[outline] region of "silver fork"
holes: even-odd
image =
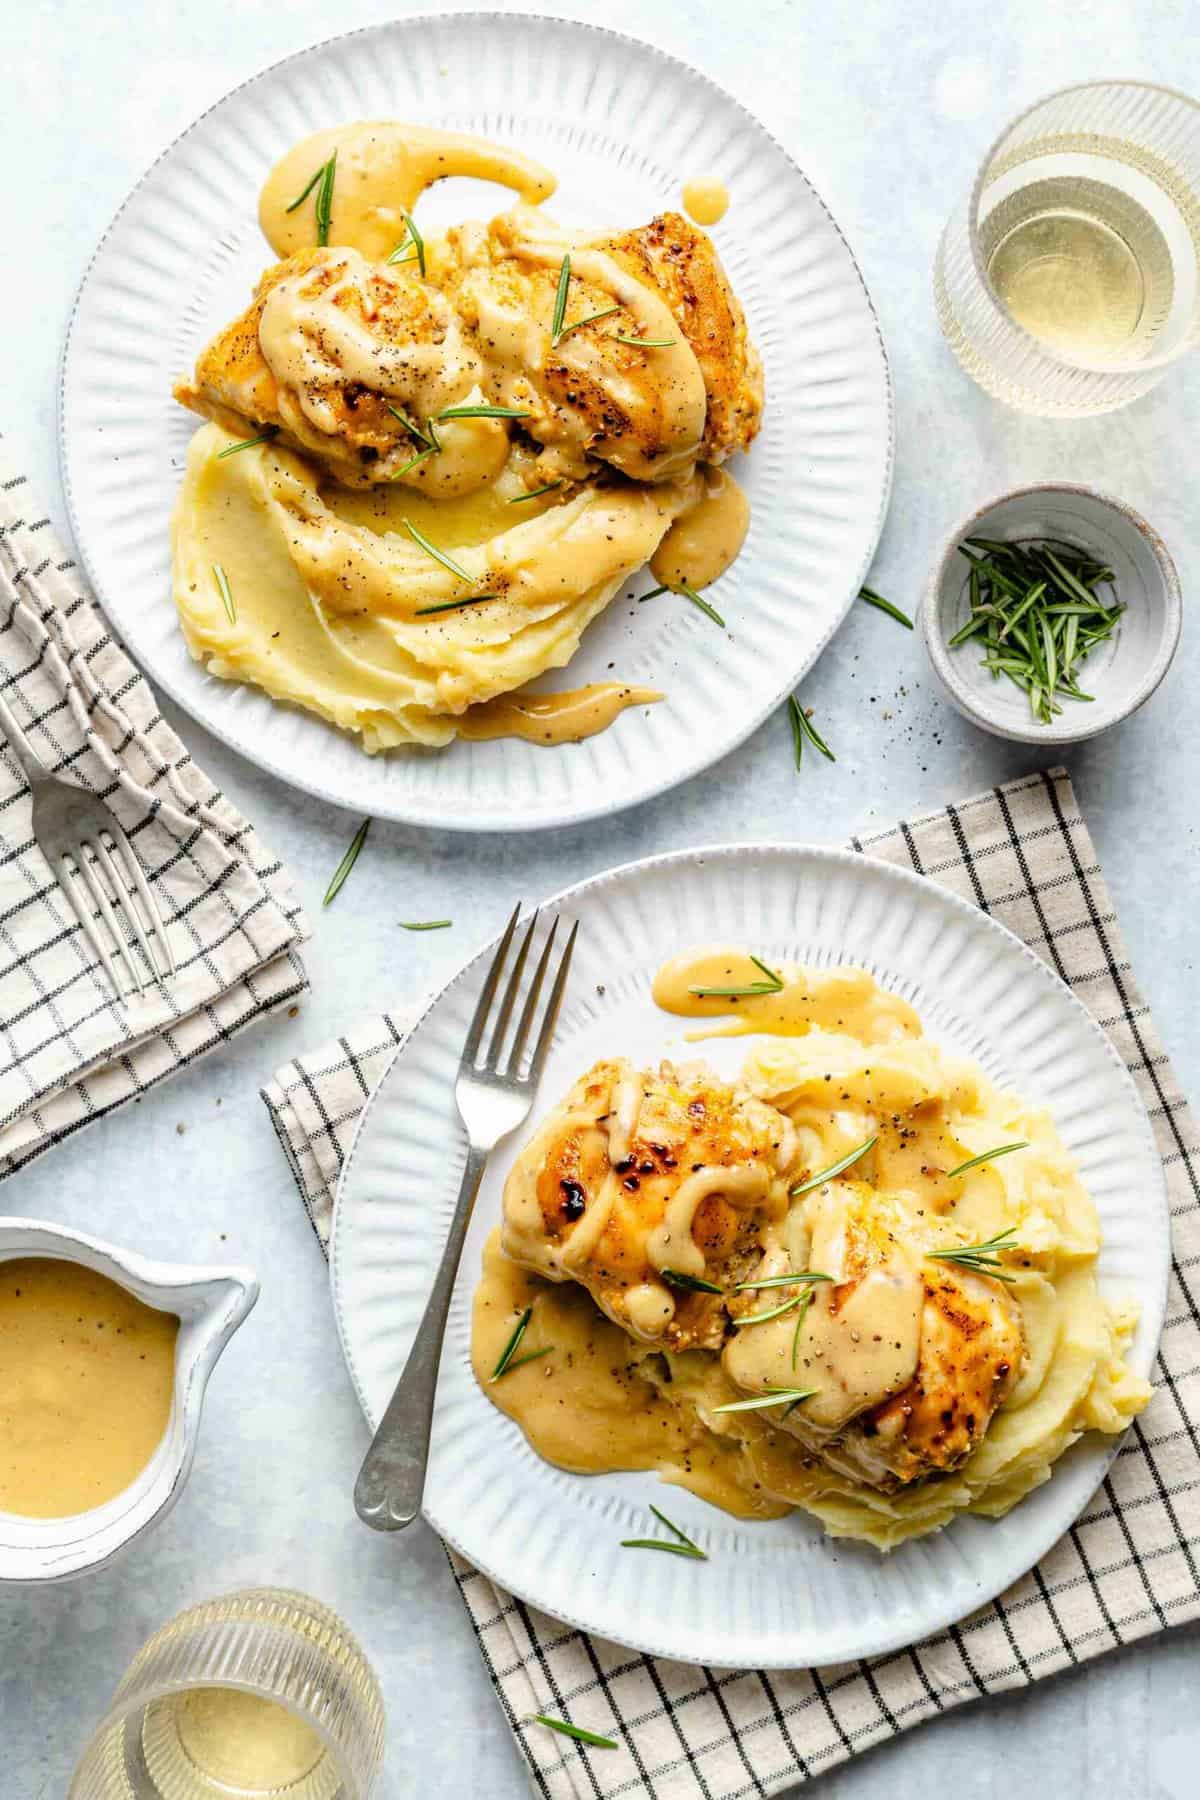
[[[6,702],[0,697],[0,725],[32,790],[32,832],[120,1001],[126,998],[113,953],[119,955],[129,976],[130,992],[142,992],[147,984],[133,954],[130,937],[139,945],[156,982],[175,972],[176,965],[159,910],[128,837],[107,805],[88,791],[47,773],[29,744]],[[111,939],[111,948],[94,918],[97,912]]]
[[[468,1138],[468,1155],[447,1241],[412,1349],[361,1468],[353,1496],[360,1519],[379,1531],[397,1530],[412,1522],[420,1511],[428,1459],[439,1364],[447,1316],[465,1236],[488,1156],[497,1143],[528,1116],[551,1042],[579,927],[574,923],[560,958],[528,1068],[521,1069],[559,922],[554,920],[536,967],[510,1049],[505,1055],[505,1038],[515,1008],[538,917],[535,912],[524,935],[497,1014],[482,1064],[477,1060],[521,911],[518,903],[498,946],[467,1033],[456,1083],[456,1101]]]

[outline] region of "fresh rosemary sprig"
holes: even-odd
[[[1015,1277],[1000,1265],[1000,1252],[1015,1247],[1015,1231],[1010,1228],[981,1243],[926,1253],[929,1260],[939,1260],[1006,1283],[1015,1282]]]
[[[728,1403],[712,1408],[713,1413],[726,1413],[766,1409],[787,1403],[787,1411],[781,1416],[786,1417],[793,1407],[816,1393],[816,1389],[806,1389],[779,1387],[771,1387],[766,1394],[754,1398]]]
[[[372,821],[369,816],[363,819],[338,867],[330,881],[322,902],[323,907],[329,906],[344,884],[366,840]]]
[[[454,405],[441,410],[435,416],[438,421],[476,417],[486,418],[519,419],[532,416],[526,409],[481,403],[475,404]]]
[[[789,696],[788,705],[792,727],[797,769],[801,766],[803,742],[806,738],[824,756],[831,761],[837,761],[836,757],[820,735],[794,694]]]
[[[403,207],[399,208],[404,219],[408,234],[408,238],[411,242],[422,278],[426,277],[426,248],[424,239],[411,213]],[[387,261],[400,260],[394,251]],[[403,244],[397,248],[403,250]]]
[[[1027,694],[1033,717],[1046,724],[1063,711],[1060,696],[1088,703],[1093,698],[1079,687],[1078,670],[1095,645],[1111,637],[1125,608],[1115,597],[1113,569],[1075,546],[1053,539],[1007,542],[974,536],[958,547],[968,564],[968,615],[963,625],[946,641],[949,649],[977,639],[983,651],[982,664],[996,681],[1004,676]],[[1096,593],[1103,586],[1113,595],[1107,603]]]
[[[557,335],[558,341],[576,330],[605,318],[621,310],[619,304],[613,304],[575,321],[566,324],[560,327]]]
[[[223,566],[219,563],[213,563],[212,570],[215,584],[224,606],[230,624],[236,624],[237,620],[236,610],[229,581]]]
[[[424,428],[394,404],[386,403],[386,410],[401,423],[408,432],[423,446],[433,449],[440,449],[440,444],[432,430],[428,425]]]
[[[790,1189],[790,1195],[794,1197],[802,1195],[831,1180],[853,1165],[873,1147],[879,1137],[877,1132],[857,1147],[829,1166]]]
[[[721,627],[727,624],[719,612],[686,582],[680,582],[677,587],[662,583],[644,594],[638,596],[639,604],[658,597],[664,593],[672,593],[685,598]]]
[[[271,441],[277,435],[279,427],[275,426],[267,426],[255,435],[228,446],[217,454],[216,460],[221,460],[254,446]]]
[[[796,1371],[801,1336],[813,1296],[813,1290],[810,1286],[801,1297],[801,1303],[798,1313],[792,1338],[790,1362],[792,1370]]]
[[[533,1306],[531,1303],[520,1316],[489,1378],[492,1383],[498,1380],[509,1368],[520,1345],[532,1316]]]
[[[518,504],[544,495],[561,487],[565,484],[561,478],[550,482],[520,495],[514,497],[506,503],[510,504]]]
[[[666,348],[675,346],[677,340],[660,340],[619,333],[612,333],[613,341],[636,347],[655,348]]]
[[[891,617],[910,630],[914,630],[914,623],[912,619],[892,603],[869,586],[863,585],[858,593],[860,599]]]
[[[552,1353],[554,1346],[550,1345],[531,1350],[511,1359],[500,1374],[506,1375],[525,1365]],[[492,1380],[500,1378],[493,1375]]]
[[[537,1714],[528,1721],[540,1724],[558,1733],[589,1746],[598,1748],[615,1749],[619,1747],[614,1739],[594,1733],[574,1725],[568,1721],[557,1719],[547,1715]]]
[[[685,1272],[672,1269],[663,1269],[658,1272],[669,1286],[685,1291],[722,1295],[723,1291],[719,1286],[705,1279],[693,1276]]]
[[[749,960],[763,973],[764,980],[739,986],[721,987],[691,986],[688,991],[692,996],[704,998],[735,998],[750,997],[781,992],[785,985],[782,977],[753,954],[749,954]]]
[[[952,1179],[962,1175],[974,1167],[987,1163],[1000,1156],[1028,1147],[1027,1141],[1014,1141],[984,1152],[969,1159],[947,1173],[946,1178]]]
[[[556,348],[562,334],[571,276],[571,265],[569,253],[564,253],[560,267],[551,330],[551,345]]]
[[[398,480],[436,453],[440,446],[429,445],[422,449],[397,471],[388,478],[393,481]]]
[[[439,603],[415,610],[415,618],[466,609],[480,603],[500,598],[499,593],[487,592],[469,596],[462,599]]]
[[[632,1547],[664,1552],[696,1560],[708,1560],[707,1554],[658,1508],[651,1503],[650,1510],[654,1515],[674,1536],[675,1542],[648,1538],[621,1540],[621,1547]]]
[[[298,209],[303,203],[322,178],[327,164],[321,163],[316,169],[300,194],[289,204],[285,208],[285,213],[289,214]]]
[[[407,533],[418,546],[449,571],[467,583],[471,583],[476,579],[435,545],[408,519],[404,518],[401,522]]]
[[[331,221],[332,201],[336,169],[337,153],[336,148],[324,166],[315,199],[315,213],[317,228],[317,241],[320,246],[328,246]]]
[[[420,932],[440,929],[452,926],[453,921],[449,919],[440,919],[425,921],[400,921],[401,928],[409,931]]]
[[[763,1323],[785,1315],[811,1297],[811,1288],[804,1293],[796,1295],[777,1306],[760,1313],[741,1315],[737,1316],[734,1321],[738,1327]]]
[[[829,1283],[834,1279],[828,1274],[810,1271],[786,1273],[757,1280],[742,1282],[735,1285],[733,1292],[754,1291],[789,1285]]]

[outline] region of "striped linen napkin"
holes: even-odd
[[[960,1703],[1036,1681],[1138,1638],[1200,1616],[1200,1141],[1132,974],[1095,852],[1065,772],[1026,778],[854,843],[855,849],[920,873],[989,911],[1042,957],[1098,1019],[1125,1061],[1150,1114],[1169,1179],[1175,1258],[1153,1400],[1129,1431],[1108,1476],[1077,1522],[1040,1564],[998,1600],[909,1650],[851,1664],[786,1672],[721,1671],[650,1658],[588,1636],[528,1607],[452,1555],[452,1565],[501,1704],[528,1760],[536,1791],[553,1799],[720,1800],[775,1794]],[[327,1244],[335,1184],[363,1104],[403,1035],[406,1019],[394,1014],[368,1021],[337,1044],[284,1066],[264,1094],[318,1237]],[[616,1752],[579,1747],[525,1721],[538,1712],[567,1717],[619,1740]]]
[[[32,837],[29,786],[0,733],[0,1180],[75,1131],[125,1103],[304,991],[308,982],[296,949],[309,930],[286,872],[201,769],[160,714],[152,691],[111,633],[93,597],[5,446],[0,455],[0,691],[46,770],[87,787],[107,802],[130,838],[157,901],[177,962],[177,975],[126,1005],[118,1003],[67,899]]]

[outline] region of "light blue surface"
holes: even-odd
[[[252,1262],[263,1276],[263,1300],[214,1376],[196,1469],[175,1514],[129,1560],[90,1582],[0,1598],[0,1788],[6,1800],[59,1800],[80,1742],[142,1638],[183,1604],[238,1585],[269,1580],[308,1588],[345,1614],[382,1672],[392,1725],[385,1794],[521,1795],[524,1780],[438,1544],[423,1527],[386,1543],[356,1524],[348,1498],[366,1435],[338,1355],[322,1264],[256,1091],[284,1058],[325,1039],[383,1000],[409,1001],[450,972],[513,904],[625,859],[701,841],[779,838],[832,841],[1036,767],[1037,754],[979,735],[940,701],[918,642],[880,614],[859,608],[803,688],[839,761],[810,760],[797,778],[782,715],[709,775],[638,811],[577,832],[473,841],[380,825],[307,954],[315,990],[295,1020],[279,1019],[31,1167],[0,1193],[4,1208],[70,1222],[160,1256]],[[929,277],[940,224],[1004,119],[1054,85],[1104,74],[1142,76],[1200,93],[1200,24],[1188,0],[1095,0],[1084,14],[1035,0],[858,0],[811,6],[764,0],[752,8],[671,5],[670,0],[580,0],[559,10],[645,36],[698,64],[754,109],[811,176],[853,244],[881,316],[897,389],[898,454],[894,500],[872,580],[892,600],[914,612],[939,536],[969,507],[1014,484],[1051,478],[1090,481],[1130,501],[1166,538],[1188,594],[1197,572],[1195,467],[1200,436],[1200,359],[1194,358],[1140,405],[1112,417],[1060,425],[1007,413],[969,384],[940,342]],[[10,75],[0,120],[6,242],[0,419],[61,520],[54,454],[54,389],[61,330],[86,257],[128,188],[162,147],[233,83],[310,40],[416,8],[387,4],[212,4],[168,9],[142,0],[65,0],[7,11],[4,36]],[[1014,1791],[1178,1797],[1195,1792],[1200,1749],[1195,1680],[1200,1634],[1193,1629],[1119,1654],[1029,1693],[967,1707],[824,1779],[828,1800],[883,1800],[952,1788],[961,1800],[1010,1800]],[[1139,973],[1186,1090],[1196,1091],[1200,1056],[1192,919],[1184,899],[1195,884],[1198,655],[1185,621],[1183,648],[1160,694],[1126,726],[1067,755]],[[263,777],[178,716],[189,745],[289,862],[313,911],[357,821]],[[454,930],[413,937],[397,920],[444,915]]]

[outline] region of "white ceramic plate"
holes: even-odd
[[[810,1666],[877,1654],[921,1639],[995,1596],[1031,1567],[1069,1526],[1100,1482],[1116,1445],[1092,1436],[1067,1453],[1049,1480],[999,1523],[968,1518],[883,1558],[868,1546],[829,1543],[802,1513],[770,1524],[743,1524],[647,1474],[574,1477],[545,1464],[477,1386],[469,1364],[469,1310],[484,1241],[498,1218],[503,1177],[532,1124],[494,1153],[478,1202],[447,1327],[425,1511],[440,1534],[501,1584],[567,1622],[654,1654],[733,1667]],[[855,962],[916,1006],[931,1036],[978,1061],[993,1079],[1047,1105],[1098,1206],[1104,1235],[1100,1277],[1105,1292],[1137,1296],[1142,1318],[1129,1360],[1139,1374],[1149,1374],[1164,1311],[1169,1250],[1165,1184],[1151,1129],[1128,1074],[1094,1020],[1030,950],[985,915],[920,878],[845,851],[742,846],[682,853],[630,865],[581,884],[549,904],[582,923],[569,989],[534,1115],[542,1113],[596,1057],[622,1053],[647,1063],[678,1052],[685,1022],[659,1013],[648,996],[652,974],[665,957],[704,941],[744,942],[772,962],[789,958],[820,967]],[[404,1042],[367,1108],[341,1183],[331,1263],[342,1348],[369,1423],[377,1423],[408,1352],[448,1227],[465,1153],[452,1095],[457,1060],[490,948],[442,991]],[[621,1537],[644,1535],[649,1501],[658,1501],[711,1555],[705,1568],[619,1549]],[[732,1073],[755,1039],[709,1040],[699,1052]]]
[[[153,678],[220,738],[287,781],[355,810],[453,829],[522,829],[584,819],[645,799],[705,767],[741,742],[807,671],[851,605],[876,546],[889,493],[892,451],[891,393],[879,326],[850,251],[826,208],[784,151],[740,105],[697,72],[645,44],[583,24],[519,15],[462,14],[404,19],[334,39],[280,63],[221,100],[155,163],[119,212],[85,275],[67,337],[60,400],[61,463],[73,531],[89,575],[112,621]],[[506,741],[371,758],[325,723],[207,674],[188,657],[171,598],[168,523],[195,419],[172,401],[170,388],[216,329],[242,309],[271,254],[256,225],[257,190],[280,153],[316,128],[368,116],[391,116],[476,132],[512,144],[551,165],[562,181],[551,208],[571,224],[633,224],[679,202],[682,181],[708,173],[726,181],[733,205],[714,235],[764,357],[768,400],[764,429],[748,459],[735,459],[755,509],[745,552],[716,592],[727,634],[686,604],[666,600],[641,608],[620,597],[590,629],[566,684],[619,677],[666,689],[668,701],[627,716],[603,735],[556,753]],[[451,180],[422,200],[421,215],[436,225],[500,210],[511,198],[490,184]]]

